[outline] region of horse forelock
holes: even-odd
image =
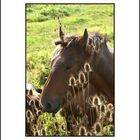
[[[79,40],[80,36],[74,35],[68,35],[66,36],[65,36],[63,41],[59,40],[61,39],[56,39],[55,44],[55,45],[59,45],[64,48],[68,46],[68,45],[71,41],[75,42]]]
[[[52,65],[56,59],[60,56],[60,52],[61,53],[63,48],[59,46],[57,47],[56,48],[53,53],[51,60],[50,64],[51,62],[51,67]]]

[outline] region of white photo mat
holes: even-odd
[[[1,37],[2,41],[1,46],[1,68],[2,66],[1,73],[2,78],[1,83],[1,94],[1,124],[2,124],[1,128],[2,140],[19,140],[34,139],[38,140],[43,139],[55,139],[55,137],[25,137],[25,3],[49,3],[65,3],[63,2],[72,3],[76,2],[83,3],[115,3],[115,137],[88,137],[88,139],[97,140],[107,139],[114,140],[124,140],[131,139],[138,140],[139,132],[139,17],[139,6],[139,0],[123,0],[119,1],[111,0],[82,0],[78,1],[72,0],[32,0],[2,0],[1,11],[2,12],[1,19],[2,30]],[[85,139],[85,137],[77,137],[73,139]],[[65,139],[65,137],[56,137],[59,139]],[[72,137],[66,137],[70,139]]]

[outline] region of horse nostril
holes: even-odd
[[[50,99],[49,98],[48,96],[46,100],[46,98],[42,99],[44,98],[41,99],[41,104],[43,112],[54,113],[56,113],[60,108],[60,104],[61,104],[59,100],[55,100],[55,102]]]
[[[46,105],[46,109],[49,110],[50,110],[52,106],[51,103],[47,102]]]

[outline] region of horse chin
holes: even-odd
[[[51,110],[43,109],[43,112],[51,113],[56,114],[60,109],[60,107],[55,108],[57,109]]]
[[[46,112],[56,114],[60,109],[60,107],[56,108],[55,110],[51,111],[44,111]]]

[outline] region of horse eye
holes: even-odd
[[[68,70],[72,68],[72,66],[66,66],[66,70]]]

